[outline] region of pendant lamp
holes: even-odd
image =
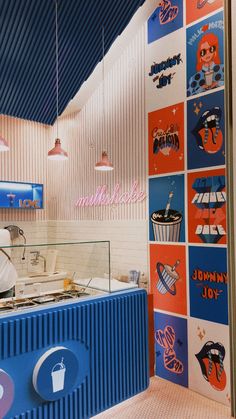
[[[56,121],[57,137],[55,141],[55,146],[48,153],[48,159],[51,160],[55,160],[59,161],[66,160],[68,159],[68,155],[66,151],[62,149],[60,140],[58,137],[58,113],[59,115],[58,107],[59,109],[58,103],[59,91],[58,93],[59,87],[58,66],[58,8],[57,1],[55,1],[55,6],[56,26],[56,103],[57,117]]]
[[[0,152],[7,151],[9,151],[9,147],[7,142],[0,134]]]
[[[103,150],[101,160],[95,164],[95,170],[100,171],[112,171],[114,168],[111,162],[109,161],[107,152]],[[103,53],[102,68],[103,88],[103,118],[102,122],[103,128],[103,139],[105,136],[105,95],[104,76],[104,30],[104,26],[102,29],[102,45]]]
[[[107,152],[105,151],[102,152],[102,157],[100,161],[96,163],[95,168],[95,170],[106,171],[112,171],[114,169],[112,163],[109,161]]]

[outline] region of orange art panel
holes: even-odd
[[[174,313],[185,315],[187,314],[186,287],[186,267],[185,246],[150,244],[150,267],[151,291],[154,296],[154,308]]]
[[[188,174],[188,234],[190,243],[226,244],[226,203],[225,180],[225,169],[219,169],[217,170],[203,171],[191,173]]]
[[[187,0],[186,3],[186,21],[187,25],[213,12],[222,7],[223,7],[223,0]]]
[[[149,175],[153,175],[165,173],[171,173],[185,170],[184,169],[184,103],[181,103],[148,113],[148,125],[149,147]]]

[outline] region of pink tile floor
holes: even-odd
[[[183,387],[174,384],[156,377],[152,377],[149,388],[142,393],[96,416],[96,419],[182,419],[222,419],[231,418],[230,409],[222,404],[217,403]]]

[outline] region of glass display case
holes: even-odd
[[[110,254],[110,241],[91,241],[89,242],[70,242],[16,245],[8,246],[1,246],[0,251],[0,281],[6,280],[6,278],[15,278],[14,297],[0,298],[0,313],[10,310],[33,307],[40,305],[61,302],[72,299],[115,292],[137,287],[135,281],[128,283],[122,282],[117,279],[111,277]]]

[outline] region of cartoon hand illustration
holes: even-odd
[[[159,13],[159,21],[161,25],[167,24],[168,23],[172,21],[177,17],[179,10],[178,6],[172,6],[171,1],[172,0],[162,0],[160,1],[159,2],[159,7],[161,7],[161,9]]]
[[[161,329],[160,329],[156,331],[155,336],[156,341],[159,345],[165,349],[164,352],[163,356],[164,364],[165,368],[169,371],[176,374],[180,374],[183,373],[184,369],[183,363],[179,360],[177,359],[175,350],[173,349],[175,342],[175,333],[174,329],[170,326],[166,326],[163,332]]]
[[[171,349],[166,349],[164,353],[164,364],[165,368],[171,372],[178,374],[179,374],[183,373],[184,368],[183,363],[176,358],[176,354],[174,350],[170,348]]]
[[[155,338],[158,344],[162,347],[166,349],[173,348],[175,341],[175,333],[174,329],[170,326],[166,326],[164,330],[164,332],[160,329],[156,331]]]

